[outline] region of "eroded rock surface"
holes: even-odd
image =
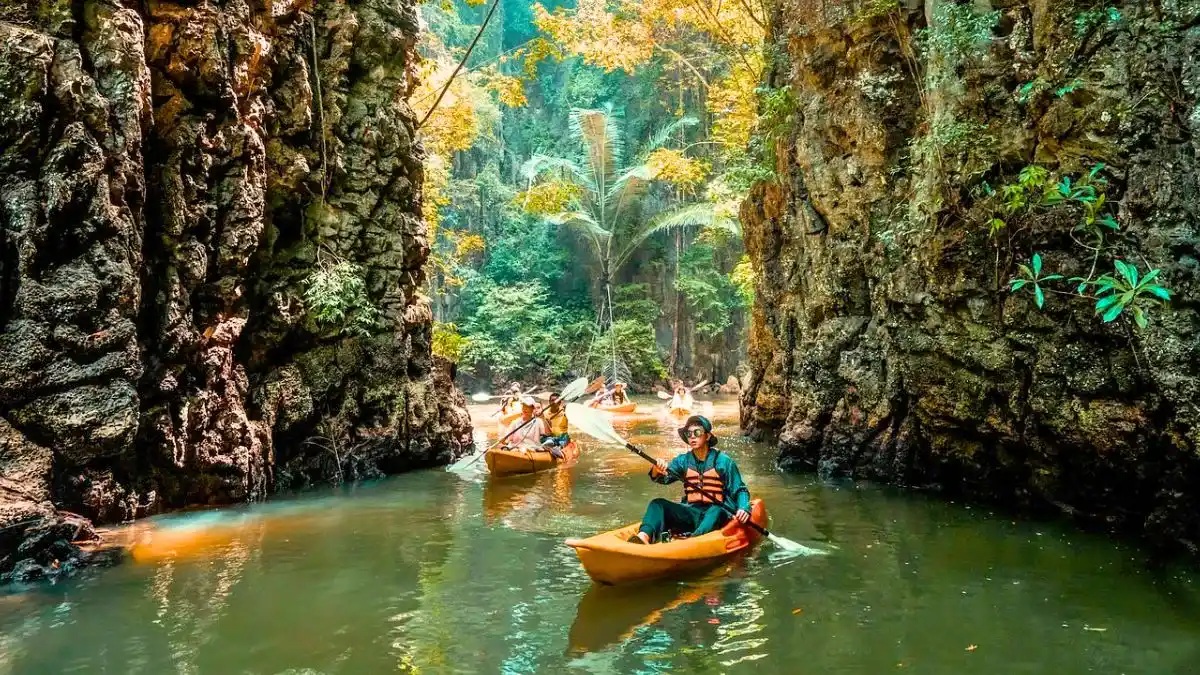
[[[464,401],[430,356],[431,314],[421,290],[429,247],[420,214],[421,152],[406,98],[414,77],[415,5],[407,1],[234,0],[187,2],[107,0],[15,0],[0,7],[0,454],[0,526],[53,513],[52,504],[100,521],[117,521],[180,506],[258,499],[276,489],[332,479],[376,475],[447,461],[471,442]],[[354,336],[313,321],[303,306],[304,281],[318,268],[340,260],[366,269],[368,294],[383,316],[369,336]]]
[[[982,2],[964,3],[973,18],[997,11],[978,40],[946,20],[949,0],[845,1],[784,0],[772,20],[777,54],[771,85],[790,88],[794,101],[777,153],[778,182],[757,186],[741,211],[749,250],[760,274],[750,353],[753,367],[742,393],[744,428],[759,436],[778,436],[784,464],[837,475],[928,487],[975,499],[1066,513],[1088,523],[1141,535],[1164,548],[1200,553],[1200,318],[1195,301],[1200,282],[1200,3]],[[1113,271],[1116,258],[1160,271],[1160,280],[1175,293],[1170,306],[1149,308],[1149,326],[1139,331],[1129,313],[1106,324],[1066,280],[1046,282],[1045,308],[1038,310],[1031,285],[1012,294],[1007,283],[1038,252],[1049,274],[1089,278]],[[1005,210],[1003,186],[1017,184],[1023,167],[1036,166],[1077,183],[1100,163],[1108,211],[1120,225],[1094,254],[1081,205],[1074,203]],[[993,218],[1007,221],[993,233]]]

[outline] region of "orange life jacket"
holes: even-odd
[[[715,502],[724,502],[725,486],[719,473],[714,467],[701,474],[694,469],[688,468],[686,472],[684,488],[685,501],[690,504],[695,503],[714,503],[714,500],[703,493],[707,493],[715,497]]]

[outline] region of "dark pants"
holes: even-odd
[[[698,536],[712,531],[728,522],[729,516],[724,510],[715,505],[701,506],[694,506],[661,498],[657,498],[649,502],[639,530],[648,535],[653,544],[664,531],[678,532],[692,536]]]
[[[546,435],[541,437],[542,446],[556,458],[560,459],[564,456],[562,450],[569,442],[569,435],[565,433],[560,435]]]

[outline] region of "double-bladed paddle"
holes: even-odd
[[[583,432],[601,441],[622,446],[651,463],[657,465],[657,460],[622,438],[613,428],[606,413],[575,404],[567,404],[568,418]],[[784,550],[796,552],[814,552],[810,548],[781,536],[772,533],[765,528],[751,521],[747,521],[745,525],[757,531],[774,544]],[[700,493],[708,498],[710,502],[721,508],[732,517],[736,513],[732,507],[718,499],[718,495],[707,491],[692,481],[692,487],[699,488]],[[668,469],[668,474],[688,484],[686,477],[671,473]]]

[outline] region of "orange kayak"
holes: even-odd
[[[637,532],[640,522],[584,539],[569,539],[564,543],[574,548],[585,570],[592,579],[600,583],[613,585],[649,580],[705,568],[721,562],[753,546],[762,537],[757,531],[743,526],[731,520],[724,528],[698,537],[678,539],[665,543],[646,545],[626,541]],[[756,499],[751,501],[751,521],[762,527],[767,527],[768,515],[762,500]]]
[[[572,463],[578,458],[580,453],[576,442],[571,440],[563,450],[564,459],[560,460],[555,458],[547,451],[542,451],[522,449],[506,450],[491,450],[484,455],[489,471],[494,475],[507,475],[532,473]]]
[[[685,417],[691,415],[691,409],[679,407],[680,408],[668,408],[668,413],[680,417]]]
[[[633,401],[629,401],[623,404],[614,406],[606,406],[602,405],[597,407],[596,409],[612,413],[634,413],[637,407],[637,403]]]

